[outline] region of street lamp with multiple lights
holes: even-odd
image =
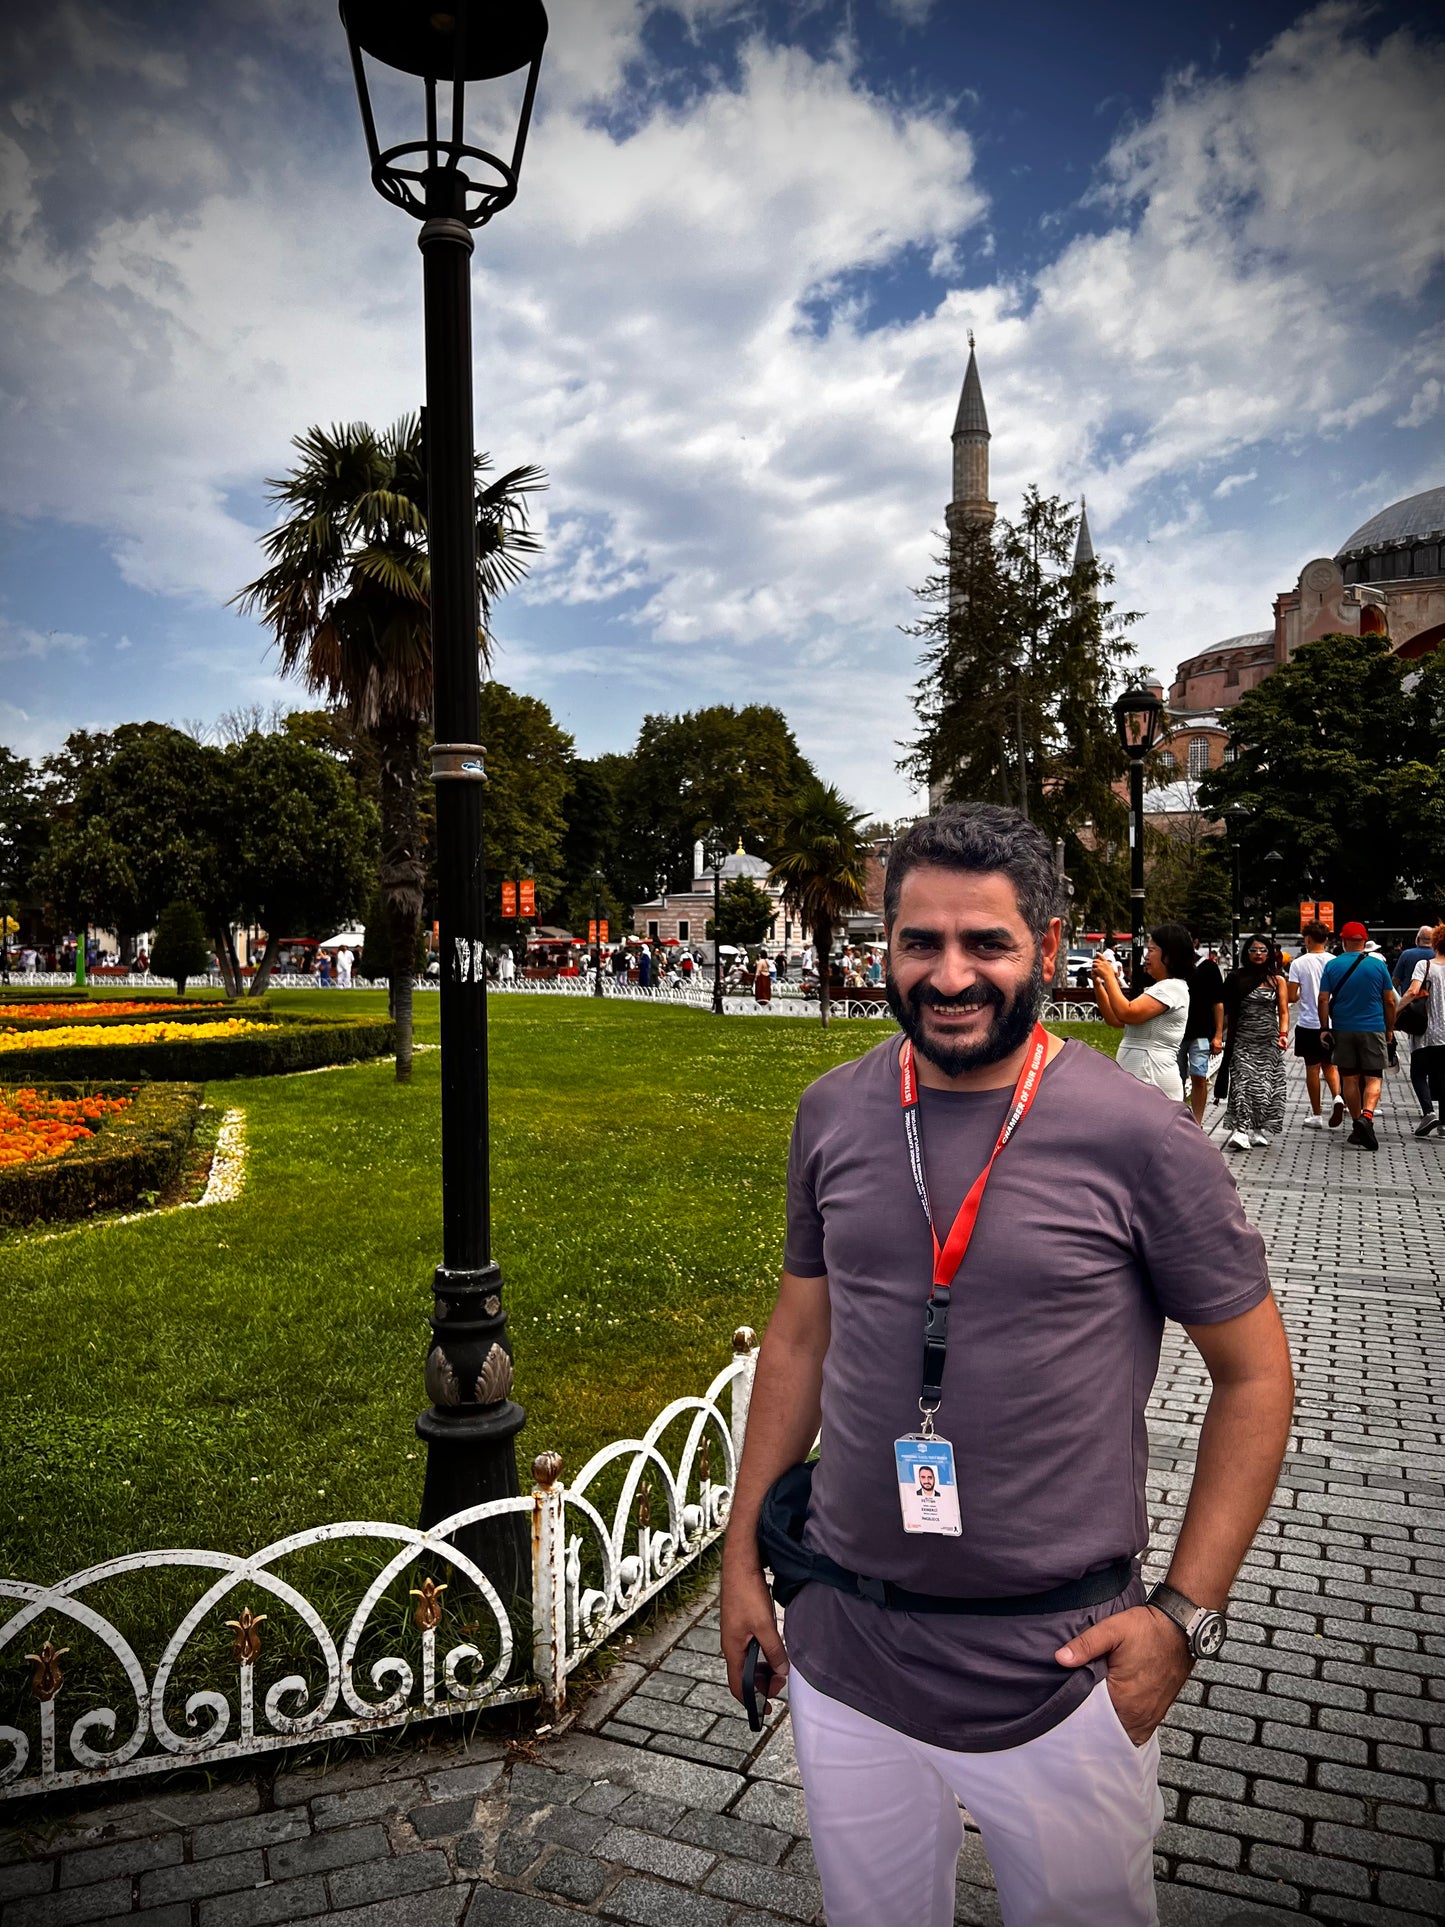
[[[713,936],[714,961],[713,1014],[720,1016],[724,1014],[721,963],[721,937],[720,920],[722,871],[728,856],[727,841],[720,829],[713,828],[704,840],[703,856],[704,866],[712,873],[714,900]]]
[[[1116,699],[1113,710],[1120,741],[1129,761],[1130,806],[1132,977],[1136,984],[1143,981],[1144,933],[1144,818],[1143,805],[1145,761],[1158,740],[1164,705],[1157,691],[1135,683]]]
[[[460,1509],[518,1494],[514,1441],[526,1414],[510,1398],[514,1372],[498,1267],[491,1255],[482,837],[485,774],[480,719],[470,275],[473,233],[515,198],[548,24],[541,0],[454,0],[446,11],[393,0],[340,0],[375,188],[384,198],[421,222],[426,379],[425,441],[434,695],[434,764],[441,961],[442,1261],[434,1273],[433,1338],[424,1373],[431,1407],[416,1423],[428,1453],[420,1523],[428,1527]],[[526,1525],[514,1515],[460,1530],[454,1542],[485,1570],[506,1603],[527,1590]],[[526,71],[510,161],[465,140],[464,122],[469,92]],[[421,80],[421,133],[382,149],[365,72],[367,59]]]

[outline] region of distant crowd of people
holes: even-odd
[[[1165,923],[1150,932],[1140,988],[1126,990],[1112,956],[1102,951],[1093,958],[1092,975],[1101,1016],[1124,1029],[1117,1062],[1135,1077],[1182,1099],[1186,1096],[1196,1119],[1202,1126],[1212,1084],[1216,1101],[1226,1101],[1227,1146],[1237,1150],[1266,1146],[1285,1130],[1284,1054],[1290,1047],[1290,1010],[1295,1008],[1294,1055],[1304,1062],[1309,1106],[1303,1128],[1332,1131],[1350,1117],[1349,1144],[1371,1152],[1379,1150],[1375,1121],[1386,1069],[1398,1063],[1396,1033],[1410,1041],[1410,1082],[1421,1113],[1413,1131],[1417,1139],[1441,1132],[1445,1117],[1445,923],[1420,926],[1414,945],[1401,949],[1392,963],[1361,922],[1343,924],[1338,954],[1329,950],[1331,932],[1319,921],[1304,925],[1302,952],[1287,963],[1273,938],[1257,933],[1246,941],[1236,966],[1226,975],[1212,956],[1200,958],[1192,935],[1181,923]]]

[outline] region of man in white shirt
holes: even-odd
[[[1287,987],[1288,1003],[1298,1006],[1293,1053],[1304,1061],[1311,1112],[1304,1120],[1304,1128],[1319,1130],[1325,1127],[1321,1114],[1321,1073],[1333,1098],[1329,1127],[1334,1130],[1342,1123],[1344,1108],[1338,1072],[1324,1051],[1317,1000],[1321,976],[1330,959],[1327,948],[1328,930],[1324,924],[1313,920],[1301,930],[1306,950],[1290,964]]]

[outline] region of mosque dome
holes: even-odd
[[[1437,487],[1404,499],[1382,510],[1357,529],[1336,553],[1335,559],[1341,562],[1365,552],[1439,540],[1445,533],[1445,487]]]

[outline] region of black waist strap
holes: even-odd
[[[773,1594],[778,1604],[785,1606],[809,1583],[822,1583],[891,1610],[919,1613],[983,1616],[1020,1616],[1075,1610],[1102,1603],[1123,1593],[1134,1576],[1133,1559],[1123,1556],[1103,1567],[1039,1593],[998,1596],[954,1596],[920,1592],[849,1571],[826,1556],[802,1546],[814,1466],[810,1463],[789,1468],[768,1491],[760,1514],[758,1538],[761,1555],[773,1574]]]

